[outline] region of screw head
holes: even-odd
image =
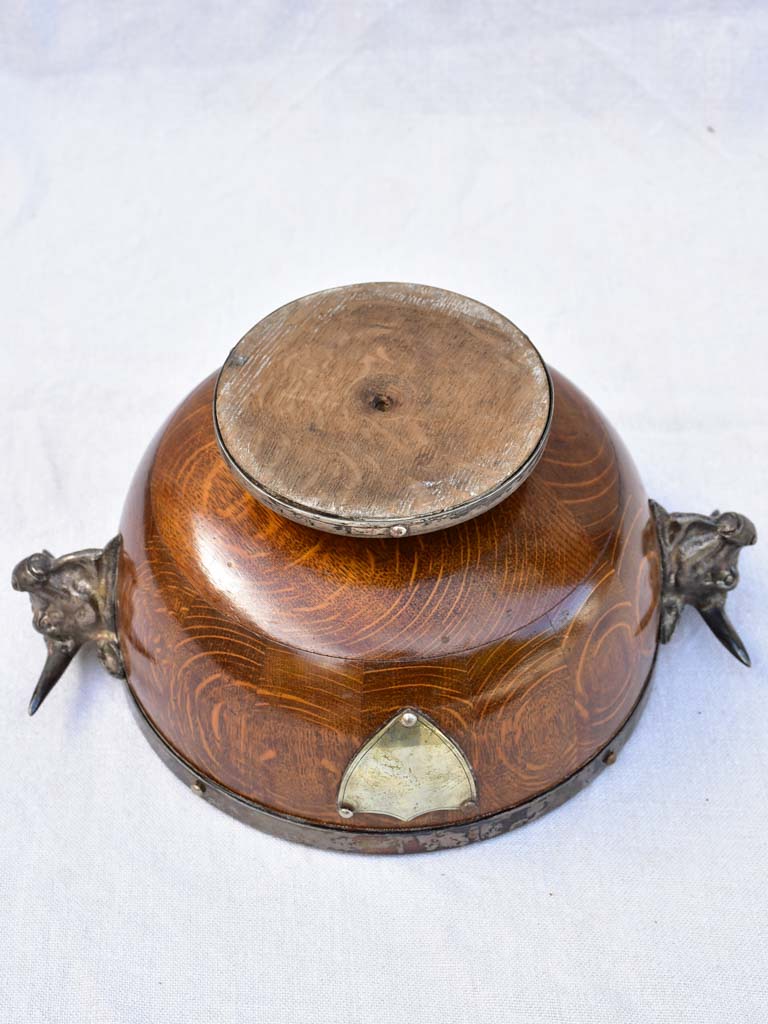
[[[607,751],[603,757],[603,763],[607,766],[614,764],[617,758],[617,754],[615,750],[611,749]]]
[[[389,532],[391,536],[397,538],[404,537],[407,533],[407,528],[402,525],[396,525],[391,527]]]
[[[194,792],[200,795],[204,794],[206,790],[206,786],[201,780],[197,779],[192,783],[191,788]]]
[[[405,711],[401,716],[400,721],[402,725],[409,728],[415,726],[417,722],[417,717],[415,713],[411,711]]]
[[[341,817],[347,819],[351,818],[353,816],[354,812],[352,808],[346,805],[339,806],[338,812]]]

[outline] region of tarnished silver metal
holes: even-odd
[[[320,825],[301,818],[272,811],[240,796],[206,777],[201,798],[240,821],[274,836],[322,849],[360,853],[393,854],[428,852],[454,848],[502,835],[538,818],[561,805],[584,788],[608,766],[612,764],[634,729],[646,704],[650,690],[652,668],[638,702],[617,734],[586,764],[555,787],[524,803],[486,817],[476,817],[458,824],[401,828],[356,828],[340,822],[338,827]],[[131,709],[146,739],[166,766],[183,782],[190,787],[200,776],[198,769],[192,767],[171,748],[145,715],[130,689],[126,687]]]
[[[22,560],[12,572],[12,588],[29,594],[32,607],[34,628],[44,636],[48,652],[45,664],[29,705],[29,715],[34,714],[82,646],[94,641],[101,662],[110,674],[121,679],[125,674],[116,631],[115,614],[115,588],[120,541],[119,536],[112,539],[104,549],[87,549],[56,558],[48,551],[37,552]]]
[[[725,603],[729,592],[735,588],[739,579],[737,563],[742,547],[754,544],[757,538],[755,526],[747,517],[736,513],[714,511],[710,516],[692,513],[668,513],[658,502],[650,501],[655,518],[663,564],[663,586],[660,628],[660,642],[665,643],[670,640],[685,604],[691,604],[695,607],[716,637],[742,663],[749,667],[750,659],[744,644],[725,613]]]
[[[477,799],[476,786],[472,770],[462,751],[437,725],[418,710],[408,708],[400,711],[364,744],[348,765],[341,782],[338,797],[339,814],[343,817],[361,813],[383,815],[407,822],[429,812],[457,809]]]

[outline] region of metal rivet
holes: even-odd
[[[191,788],[195,793],[200,794],[204,794],[206,790],[206,786],[202,781],[198,779],[193,782]]]
[[[603,763],[608,766],[614,764],[617,758],[617,753],[612,748],[605,753],[603,757]]]
[[[339,806],[338,812],[341,817],[347,819],[351,818],[353,816],[354,812],[352,808],[346,805]]]
[[[414,726],[417,722],[417,718],[416,714],[410,711],[405,711],[401,716],[400,720],[402,725],[409,728]]]
[[[404,537],[407,533],[407,528],[402,525],[397,525],[391,527],[389,532],[392,537]]]
[[[462,805],[462,809],[470,810],[475,808],[477,805],[477,801],[473,799],[470,799],[465,801]]]

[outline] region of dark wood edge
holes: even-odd
[[[614,761],[633,731],[647,702],[656,654],[637,702],[623,725],[609,742],[585,765],[561,783],[527,802],[490,816],[459,824],[434,827],[391,830],[353,829],[341,824],[337,827],[325,826],[269,810],[236,794],[197,771],[167,744],[149,720],[130,689],[126,687],[132,711],[146,739],[161,759],[178,778],[209,803],[235,818],[268,834],[322,849],[361,853],[394,854],[427,852],[458,847],[500,835],[536,819],[558,807],[581,790]]]

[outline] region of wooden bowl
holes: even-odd
[[[747,653],[723,612],[725,597],[735,584],[738,552],[756,537],[750,520],[735,514],[671,515],[649,501],[630,457],[605,418],[577,388],[543,361],[526,337],[502,316],[464,297],[422,286],[377,284],[335,289],[293,302],[258,324],[232,351],[220,374],[205,381],[182,402],[149,448],[130,489],[118,536],[109,546],[55,559],[41,552],[19,563],[13,585],[30,593],[49,656],[30,709],[35,711],[81,643],[94,640],[109,671],[125,676],[132,706],[145,733],[165,762],[201,796],[244,821],[287,838],[333,849],[406,853],[448,847],[499,834],[556,806],[614,760],[643,707],[659,641],[668,639],[685,603],[695,604],[720,639],[743,661]]]

